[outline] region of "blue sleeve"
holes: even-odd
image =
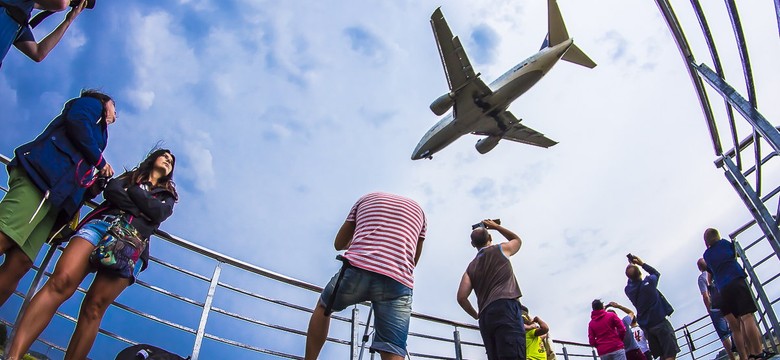
[[[94,130],[101,131],[98,122],[101,118],[103,113],[103,105],[98,99],[86,97],[76,99],[73,103],[65,116],[66,132],[70,140],[83,156],[87,163],[101,170],[106,164],[102,156],[102,150],[99,145],[98,141],[94,137]]]
[[[642,265],[642,268],[650,274],[647,276],[647,280],[656,288],[661,274],[655,269],[646,263]]]
[[[14,44],[22,42],[30,41],[35,42],[35,38],[30,27],[31,26],[25,26],[20,32],[18,37],[15,39]]]

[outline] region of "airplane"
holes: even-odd
[[[438,116],[445,114],[452,107],[452,112],[438,122],[424,135],[411,156],[411,160],[432,159],[433,154],[441,150],[462,136],[469,133],[482,136],[475,146],[480,155],[489,152],[503,139],[547,148],[558,143],[535,130],[523,125],[507,108],[513,101],[532,87],[561,59],[592,69],[597,65],[581,50],[573,43],[573,39],[569,37],[556,0],[548,0],[548,33],[539,52],[518,64],[487,86],[480,78],[480,74],[475,72],[457,36],[453,36],[440,8],[435,9],[431,17],[431,23],[450,91],[433,101],[430,106],[431,111]]]

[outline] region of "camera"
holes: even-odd
[[[629,252],[626,256],[629,262],[629,263],[633,263],[633,261],[635,257],[635,256],[630,253]]]
[[[478,228],[484,228],[486,227],[484,223],[483,222],[479,222],[479,223],[472,225],[472,230],[474,230]],[[492,219],[495,223],[500,225],[501,224],[501,220],[499,219]]]
[[[86,2],[85,8],[88,9],[92,9],[95,7],[96,1],[97,0],[85,0]],[[82,0],[71,0],[70,4],[68,5],[71,7],[77,7],[81,1]]]

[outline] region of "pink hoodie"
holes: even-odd
[[[607,354],[624,348],[623,338],[626,332],[626,328],[616,314],[602,310],[593,310],[591,316],[591,320],[588,327],[588,336],[590,345],[595,347],[599,355]]]

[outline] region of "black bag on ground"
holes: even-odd
[[[138,360],[142,359],[153,360],[187,360],[191,357],[184,358],[173,353],[167,351],[158,347],[146,344],[137,344],[129,347],[121,351],[117,356],[115,360]]]

